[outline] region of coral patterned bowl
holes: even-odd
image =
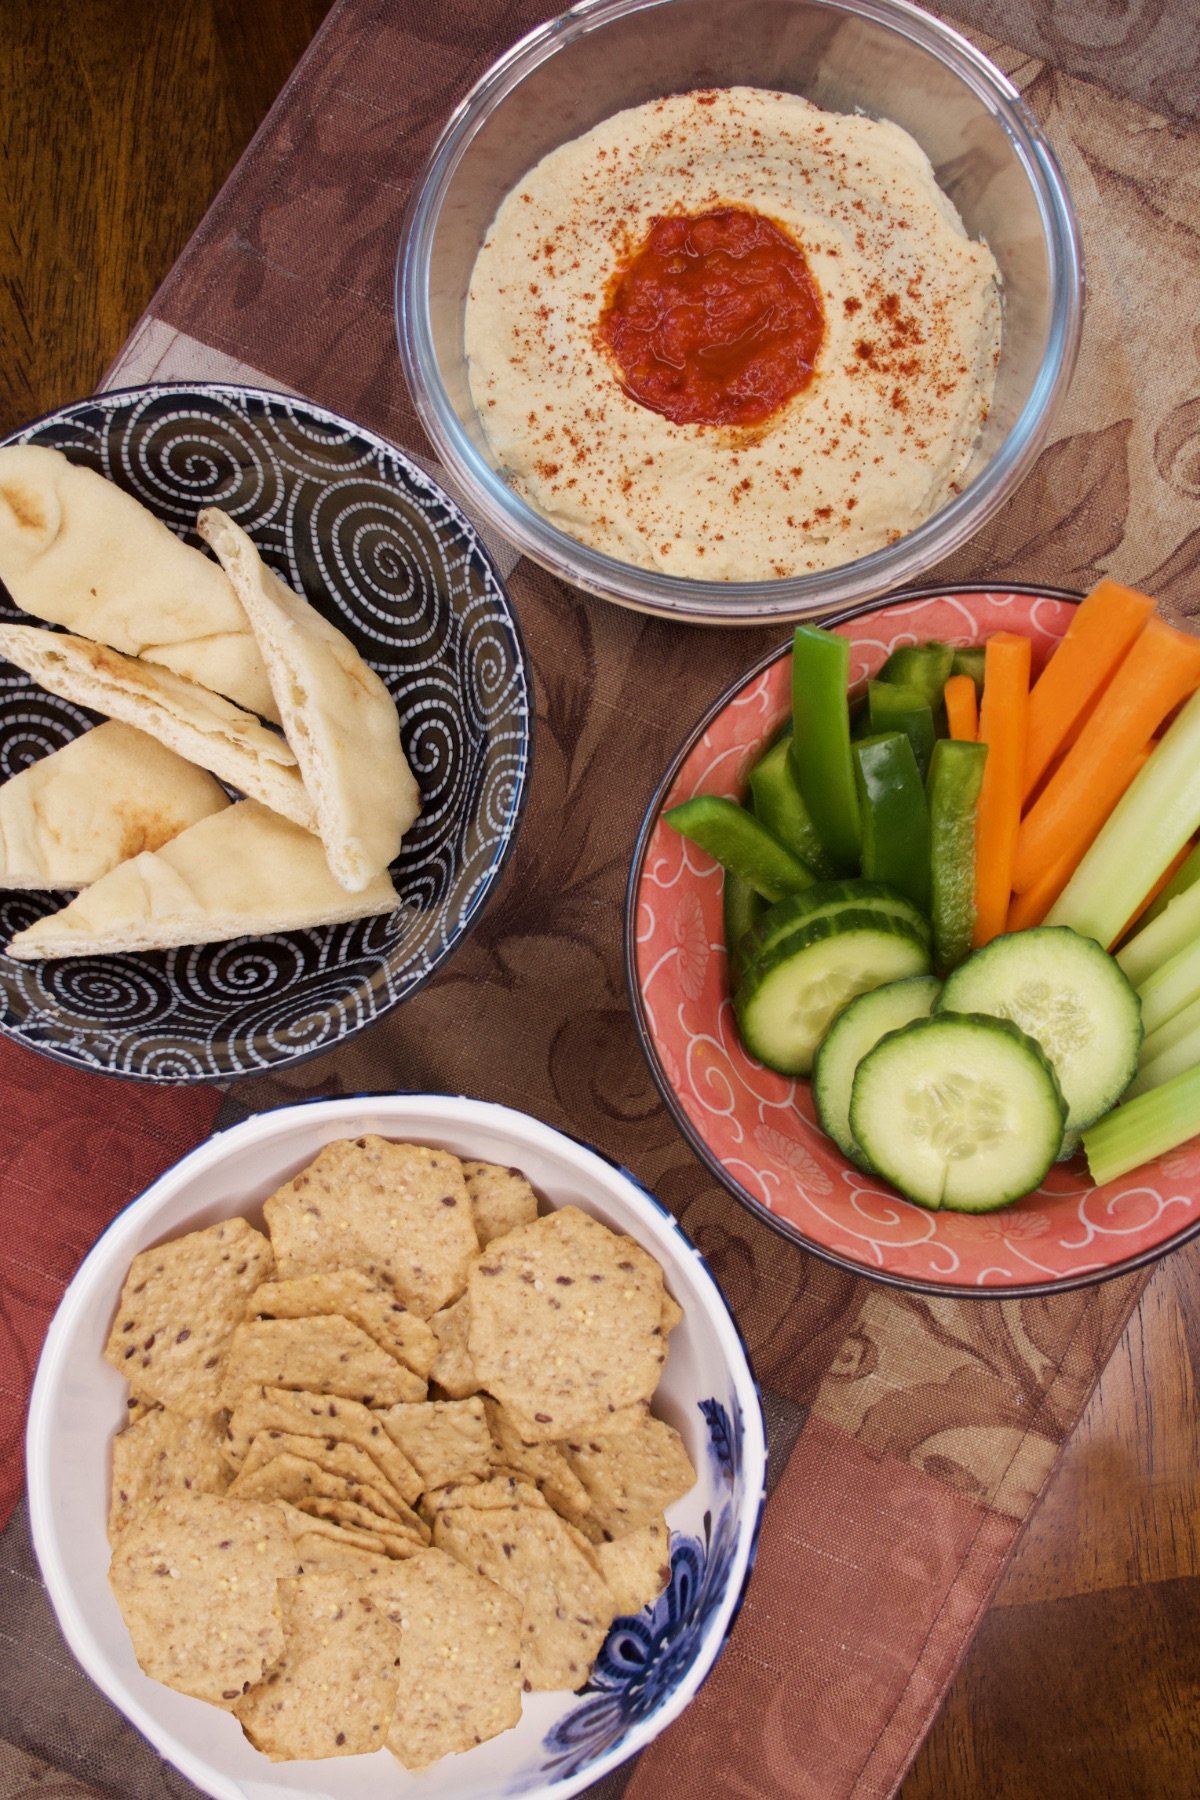
[[[1200,1232],[1200,1140],[1102,1188],[1092,1186],[1082,1157],[1054,1166],[1042,1187],[1010,1209],[983,1215],[930,1212],[901,1199],[891,1187],[849,1165],[818,1126],[808,1084],[778,1075],[753,1061],[742,1048],[734,1022],[723,942],[721,870],[661,820],[665,809],[704,791],[741,799],[747,773],[790,710],[790,646],[786,644],[732,686],[686,739],[653,799],[638,839],[627,895],[626,958],[631,1000],[644,1052],[667,1105],[693,1150],[738,1200],[785,1236],[845,1269],[925,1293],[1025,1296],[1090,1284],[1149,1262]],[[843,616],[837,628],[851,643],[851,681],[863,683],[897,645],[935,638],[971,645],[1002,629],[1031,636],[1035,672],[1070,621],[1073,598],[1053,589],[933,591],[869,605]]]

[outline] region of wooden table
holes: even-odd
[[[1094,1800],[1185,1800],[1200,1789],[1200,1242],[1161,1265],[1067,1448],[903,1790],[904,1800]],[[328,8],[328,0],[197,0],[166,7],[158,0],[74,0],[53,9],[42,0],[6,0],[0,11],[0,83],[5,94],[5,253],[0,304],[0,434],[92,389],[239,155]]]

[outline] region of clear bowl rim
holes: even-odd
[[[788,1242],[841,1271],[893,1289],[921,1295],[982,1303],[1052,1297],[1070,1291],[1089,1288],[1154,1265],[1163,1257],[1200,1236],[1200,1217],[1152,1246],[1094,1270],[1050,1279],[991,1287],[949,1283],[902,1274],[839,1254],[760,1205],[733,1176],[690,1121],[662,1062],[649,1023],[637,969],[636,942],[638,892],[650,839],[666,796],[683,763],[712,722],[764,671],[792,650],[788,640],[762,654],[731,681],[692,724],[667,763],[646,808],[635,841],[625,893],[623,921],[623,952],[627,995],[638,1044],[653,1081],[676,1129],[700,1164],[749,1214]],[[960,596],[1000,592],[1079,603],[1084,597],[1078,590],[1006,580],[979,582],[950,581],[906,589],[871,598],[821,621],[827,629],[897,606],[950,594]]]
[[[911,582],[969,540],[1012,494],[1045,440],[1055,409],[1073,373],[1080,341],[1085,286],[1082,246],[1074,208],[1058,160],[1013,83],[965,37],[907,0],[809,0],[830,11],[857,15],[896,30],[949,68],[1002,121],[1037,202],[1050,268],[1050,332],[1030,394],[999,450],[959,494],[896,543],[833,569],[781,580],[734,582],[696,580],[645,570],[591,549],[543,519],[492,469],[467,436],[441,382],[429,324],[427,275],[431,242],[449,186],[465,153],[498,102],[565,45],[629,14],[671,4],[671,0],[581,0],[569,10],[526,34],[485,71],[449,117],[418,179],[401,231],[395,270],[395,316],[402,365],[416,409],[435,450],[483,521],[551,573],[585,591],[634,609],[696,623],[735,625],[800,619],[844,608]]]

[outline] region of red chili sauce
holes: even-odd
[[[680,425],[759,426],[809,383],[826,328],[821,296],[801,247],[783,228],[755,210],[727,207],[692,216],[665,216],[656,220],[645,242],[613,280],[600,322],[600,333],[621,367],[624,391],[634,400]]]

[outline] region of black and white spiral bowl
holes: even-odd
[[[50,446],[112,478],[191,543],[199,509],[216,504],[238,520],[273,567],[346,633],[386,684],[397,705],[404,748],[422,791],[422,811],[391,870],[402,904],[392,916],[169,951],[22,963],[0,955],[0,1030],[30,1047],[78,1067],[164,1083],[222,1079],[257,1073],[329,1050],[385,1013],[423,984],[469,930],[502,869],[519,823],[528,782],[532,727],[531,684],[520,630],[501,581],[477,534],[453,501],[419,468],[380,438],[304,401],[227,384],[163,385],[109,393],[66,407],[4,440]],[[43,692],[29,677],[0,661],[0,778],[7,778],[87,730],[96,716]],[[64,902],[60,896],[0,891],[0,942]],[[0,586],[0,618],[30,623]]]

